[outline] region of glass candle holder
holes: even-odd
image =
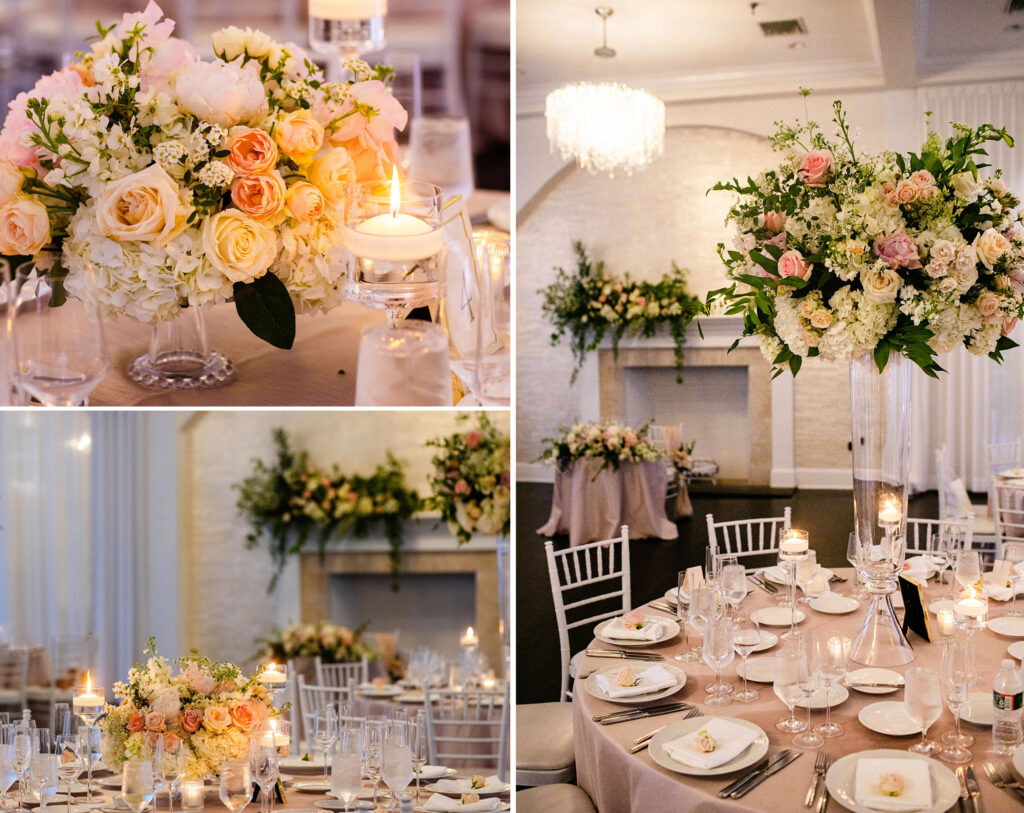
[[[198,811],[203,810],[205,801],[204,794],[204,784],[202,779],[193,778],[183,779],[180,786],[181,802],[184,811]]]
[[[87,678],[86,685],[75,688],[73,694],[72,707],[73,713],[82,719],[86,724],[91,726],[103,712],[105,707],[105,694],[103,688],[91,685],[91,679]]]
[[[988,604],[988,599],[983,590],[978,590],[973,585],[966,589],[954,600],[953,607],[954,624],[956,628],[964,630],[970,635],[980,629],[984,629],[987,624]]]
[[[318,54],[337,55],[343,60],[363,53],[382,49],[385,45],[385,19],[387,12],[387,0],[308,0],[310,47]]]

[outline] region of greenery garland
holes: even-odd
[[[620,340],[625,336],[653,337],[661,325],[666,324],[674,341],[677,381],[681,382],[687,328],[698,315],[706,312],[702,301],[688,291],[686,277],[688,272],[673,263],[671,271],[656,282],[636,281],[627,273],[620,278],[606,273],[603,262],[592,263],[581,241],[573,243],[578,265],[573,272],[557,267],[555,281],[540,292],[544,294],[543,310],[550,318],[555,328],[550,342],[557,345],[567,333],[576,363],[572,378],[573,383],[587,355],[598,347],[607,334],[617,357]]]

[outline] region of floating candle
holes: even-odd
[[[362,20],[385,16],[387,12],[387,0],[308,0],[309,16],[329,20]]]
[[[882,495],[880,501],[878,519],[880,525],[894,525],[899,523],[902,519],[902,505],[898,496],[892,494]]]
[[[467,629],[465,634],[460,638],[460,644],[464,647],[474,647],[478,645],[479,641],[478,637],[476,635],[472,626],[467,628]]]
[[[279,668],[276,664],[272,662],[260,673],[260,679],[263,684],[282,684],[287,681],[287,677],[283,668]]]
[[[395,166],[390,184],[390,213],[375,215],[345,229],[345,246],[347,250],[361,258],[386,262],[411,262],[434,256],[444,249],[444,234],[443,229],[418,216],[401,212],[401,185]]]

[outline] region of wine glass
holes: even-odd
[[[744,703],[753,702],[759,698],[759,691],[748,688],[747,671],[747,659],[749,655],[761,642],[761,635],[756,614],[744,613],[735,615],[734,624],[733,646],[735,650],[742,658],[744,671],[743,682],[743,690],[732,692],[732,699],[737,702]]]
[[[122,782],[122,800],[136,813],[140,813],[155,803],[155,792],[153,770],[153,763],[147,760],[129,760],[123,765]]]
[[[865,560],[864,547],[860,544],[855,532],[851,532],[848,537],[847,560],[855,570],[854,579],[854,589],[851,595],[854,599],[863,600],[868,594],[863,584],[861,572],[866,563]]]
[[[337,712],[334,705],[329,704],[314,710],[313,731],[313,739],[323,748],[324,758],[323,779],[328,780],[328,751],[331,745],[337,738],[339,723]]]
[[[720,583],[729,606],[735,612],[748,594],[748,585],[745,568],[739,564],[723,564],[720,571]]]
[[[269,813],[273,796],[273,788],[278,778],[279,772],[279,766],[277,749],[274,732],[268,725],[250,741],[249,761],[252,777],[260,787],[261,805],[261,813]]]
[[[78,734],[82,740],[87,762],[87,803],[91,802],[93,790],[92,775],[95,763],[101,758],[102,732],[100,728],[87,724],[78,726]]]
[[[331,779],[331,793],[345,804],[345,810],[349,810],[362,788],[362,731],[358,728],[344,728],[340,731],[332,760]]]
[[[940,585],[944,583],[944,574],[946,569],[949,564],[949,546],[947,540],[948,534],[940,533],[930,534],[927,545],[927,555],[932,563],[938,567],[937,581]]]
[[[32,756],[31,765],[31,789],[39,797],[40,809],[45,808],[52,797],[57,793],[59,785],[58,759],[56,754],[46,753],[38,753]]]
[[[28,771],[31,765],[32,756],[35,750],[33,742],[32,728],[19,722],[15,726],[12,741],[12,749],[13,763],[18,775],[19,785],[19,807],[24,809],[24,794]]]
[[[964,589],[976,584],[981,577],[981,565],[980,552],[975,550],[961,550],[956,554],[955,569],[955,581]]]
[[[366,718],[365,748],[366,758],[366,770],[373,783],[373,804],[376,809],[379,784],[382,778],[386,718],[375,716]]]
[[[713,615],[714,599],[714,591],[708,588],[698,588],[693,590],[687,610],[687,618],[688,626],[695,630],[703,636],[706,630],[708,618]],[[702,644],[694,648],[695,659],[701,657]]]
[[[233,760],[222,763],[220,767],[220,777],[219,798],[231,813],[238,813],[246,807],[250,800],[252,780],[249,761]]]
[[[816,558],[816,552],[809,549],[805,558],[797,563],[796,572],[796,586],[800,588],[803,593],[797,599],[798,603],[808,604],[811,600],[810,585],[815,573],[817,565]]]
[[[705,688],[712,695],[704,701],[709,705],[727,705],[733,703],[730,694],[732,690],[731,685],[724,683],[721,678],[723,668],[732,661],[734,654],[733,626],[730,618],[724,614],[708,619],[703,644],[703,660],[715,671],[715,681]]]
[[[938,753],[939,759],[956,764],[963,764],[971,761],[973,755],[966,748],[974,743],[974,738],[961,732],[961,707],[967,701],[975,670],[973,654],[969,637],[959,636],[945,644],[942,662],[942,680],[946,703],[954,714],[955,728],[953,732],[945,732],[940,739],[948,746]]]
[[[420,778],[428,757],[428,749],[426,727],[426,719],[424,710],[419,710],[411,724],[411,741],[412,763],[414,767],[416,782],[416,800],[420,798]]]
[[[59,702],[54,704],[53,717],[53,729],[55,738],[71,734],[71,714],[70,705],[66,702]]]
[[[938,748],[938,743],[927,740],[927,729],[941,716],[942,698],[938,673],[931,667],[912,667],[907,668],[905,675],[904,706],[907,714],[922,730],[921,741],[908,749],[913,752],[928,755],[933,754]]]
[[[799,633],[794,636],[796,649],[799,655],[797,662],[797,683],[807,707],[807,721],[804,731],[794,738],[794,744],[802,748],[816,749],[824,745],[824,738],[811,728],[811,713],[812,699],[822,686],[822,679],[820,670],[816,636],[804,633]]]
[[[382,776],[393,795],[393,803],[389,809],[398,812],[398,798],[413,780],[413,767],[411,759],[411,748],[408,724],[403,722],[388,722],[384,731],[383,771]]]
[[[67,788],[67,812],[71,812],[71,785],[78,779],[85,767],[85,757],[82,740],[77,734],[61,734],[56,738],[59,779],[65,783]]]
[[[1012,592],[1011,607],[1009,611],[1006,615],[1011,616],[1019,616],[1024,615],[1024,610],[1016,610],[1016,598],[1019,585],[1024,576],[1024,572],[1018,572],[1018,565],[1024,561],[1024,546],[1014,545],[1004,546],[1003,553],[1003,558],[1007,561],[1011,563],[1012,567],[1010,574],[1010,579]],[[1019,570],[1024,571],[1024,566]]]
[[[686,571],[679,571],[677,576],[676,605],[676,613],[683,635],[683,651],[673,657],[676,661],[691,662],[698,660],[698,656],[689,643],[689,633],[692,625],[689,624],[689,607],[693,607],[692,603],[688,606],[683,599],[683,587]]]
[[[831,689],[847,674],[849,655],[852,643],[849,637],[836,634],[818,636],[818,664],[822,680],[825,684],[826,700],[826,721],[814,727],[814,731],[826,739],[840,736],[846,731],[841,724],[831,722]]]
[[[0,809],[8,810],[8,793],[11,786],[19,775],[14,754],[13,726],[7,725],[0,732]]]
[[[786,733],[796,733],[804,730],[805,726],[804,722],[796,718],[794,710],[797,702],[802,695],[798,680],[801,655],[794,639],[785,640],[775,657],[775,671],[773,685],[774,694],[785,704],[789,711],[789,717],[776,721],[776,729]]]

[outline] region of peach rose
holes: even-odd
[[[163,736],[163,745],[165,749],[171,749],[175,747],[180,740],[180,738],[175,732],[166,732]]]
[[[244,731],[248,731],[253,725],[255,721],[255,716],[251,708],[248,703],[243,701],[236,704],[230,709],[230,716],[231,720],[236,726]]]
[[[230,712],[224,706],[208,706],[203,715],[203,726],[209,730],[216,733],[222,732],[231,726],[232,720]]]
[[[894,201],[898,204],[905,205],[912,203],[918,198],[919,188],[911,182],[907,180],[900,180],[897,184],[892,196]]]
[[[827,309],[819,308],[814,311],[810,318],[811,325],[818,329],[825,329],[829,327],[832,322],[832,315]]]
[[[979,311],[986,322],[992,322],[999,312],[999,297],[991,291],[984,291],[979,297],[976,303]]]
[[[798,173],[802,180],[809,186],[820,187],[824,186],[833,164],[833,154],[827,150],[812,150],[806,154],[801,162]]]
[[[127,730],[133,733],[141,732],[145,727],[145,718],[141,711],[136,710],[131,715],[126,726]]]
[[[265,273],[277,256],[277,236],[271,229],[239,210],[225,209],[208,218],[203,226],[202,239],[205,256],[212,266],[221,272],[232,282],[250,282]],[[214,685],[211,678],[210,689]]]
[[[13,202],[17,197],[22,188],[24,180],[24,176],[10,161],[0,161],[0,206]]]
[[[287,191],[285,198],[285,204],[290,214],[298,220],[304,222],[310,222],[323,217],[326,206],[326,201],[322,192],[314,185],[305,181],[301,181],[292,185]]]
[[[189,209],[181,201],[177,182],[158,164],[154,164],[141,171],[108,184],[97,199],[95,216],[102,233],[115,240],[150,242],[159,245],[165,244],[184,229]]]
[[[994,229],[990,228],[975,238],[974,244],[978,257],[985,266],[991,270],[1008,249],[1010,244],[1008,239]]]
[[[50,240],[50,227],[46,208],[35,200],[20,198],[0,207],[0,254],[9,255],[33,255],[42,249]]]
[[[199,728],[203,720],[203,714],[199,710],[192,708],[188,708],[181,713],[180,718],[180,724],[182,729],[189,733],[195,733]]]
[[[166,727],[166,719],[163,713],[155,711],[150,711],[145,718],[145,723],[147,730],[155,732],[162,732]]]
[[[768,211],[762,217],[762,223],[765,228],[774,234],[780,233],[784,228],[787,221],[787,217],[783,212],[777,211]]]
[[[309,171],[309,179],[324,195],[329,202],[336,205],[342,203],[345,187],[357,180],[356,170],[348,151],[343,148],[336,148],[331,150],[312,164]]]
[[[267,173],[275,168],[279,157],[277,146],[268,134],[261,129],[238,126],[230,130],[225,146],[229,153],[226,162],[237,175],[242,176]]]
[[[910,175],[908,180],[911,184],[919,189],[924,189],[934,187],[936,182],[934,176],[927,170],[922,169],[914,172]]]
[[[809,279],[812,271],[812,266],[804,260],[802,254],[798,250],[792,249],[781,255],[777,265],[779,277],[797,277],[803,280]]]
[[[231,192],[231,200],[238,208],[258,221],[270,225],[275,225],[274,220],[283,211],[285,203],[286,187],[284,180],[278,171],[266,174],[250,175],[236,179],[232,185]]]
[[[306,164],[315,158],[324,142],[324,129],[309,110],[299,109],[288,114],[278,121],[275,130],[275,139],[282,152],[298,164]]]

